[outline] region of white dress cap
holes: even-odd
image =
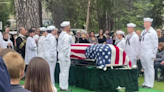
[[[153,22],[153,19],[148,17],[143,19],[144,21]]]
[[[54,26],[49,26],[48,25],[47,30],[51,30],[52,31],[56,29],[56,27]]]
[[[124,35],[124,32],[122,31],[117,31],[116,34]]]
[[[47,28],[43,27],[40,27],[39,30],[42,31],[47,31]]]
[[[61,27],[65,27],[70,26],[70,21],[63,21],[60,25]]]
[[[133,28],[137,26],[133,23],[129,23],[128,22],[127,27],[133,27]]]

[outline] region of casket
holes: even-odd
[[[108,44],[87,44],[77,43],[79,44],[75,44],[71,45],[71,59],[76,62],[79,61],[85,61],[82,63],[89,62],[96,63],[94,64],[100,68],[104,68],[103,69],[109,66],[126,66],[124,65],[131,67],[131,62],[123,49],[119,48],[116,46]]]

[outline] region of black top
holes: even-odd
[[[11,92],[32,92],[28,90],[27,90],[22,87],[20,87],[22,86],[18,84],[16,85],[11,85]]]
[[[79,42],[81,38],[82,37],[74,37],[76,38],[75,43],[79,43]]]
[[[86,39],[84,39],[80,38],[79,41],[79,43],[88,43],[90,42]]]
[[[19,36],[16,40],[16,48],[17,52],[21,54],[24,59],[25,57],[25,50],[26,42],[26,38],[20,37]]]
[[[159,43],[160,42],[164,42],[164,36],[160,37],[162,38],[158,38]]]
[[[98,42],[101,43],[107,42],[106,41],[106,37],[104,35],[102,39],[101,38],[100,39],[98,35],[97,39],[98,37]]]

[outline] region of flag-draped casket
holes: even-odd
[[[123,49],[117,47],[117,46],[106,44],[74,44],[72,45],[71,46],[71,59],[77,59],[84,60],[91,59],[96,61],[97,66],[99,66],[101,68],[106,68],[107,65],[112,65],[110,66],[114,65],[113,66],[117,65],[121,66],[122,65],[129,65],[131,68],[131,63],[128,57]]]

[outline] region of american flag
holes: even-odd
[[[109,65],[113,66],[120,65],[118,66],[125,65],[129,65],[131,68],[131,63],[128,57],[123,49],[117,47],[117,46],[106,44],[75,44],[71,45],[71,59],[75,59],[86,60],[90,59],[92,60],[96,60],[97,67],[98,66],[99,66],[103,68],[104,68]]]

